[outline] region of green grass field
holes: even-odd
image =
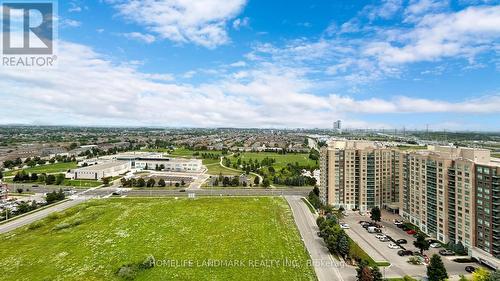
[[[298,163],[302,166],[308,166],[306,165],[315,166],[317,161],[314,161],[309,158],[309,154],[285,154],[285,155],[269,152],[244,152],[240,154],[241,161],[247,161],[247,162],[251,159],[256,159],[260,161],[267,157],[272,158],[276,160],[276,163],[272,166],[276,169],[280,169],[287,166],[288,163],[293,164]],[[237,157],[228,157],[232,162],[237,161]]]
[[[153,199],[112,199],[83,203],[61,214],[53,215],[30,226],[0,236],[0,274],[2,280],[125,280],[117,275],[117,271],[125,272],[131,268],[137,269],[133,280],[316,280],[314,271],[307,261],[309,257],[301,241],[288,205],[282,198],[203,198],[195,200]],[[154,257],[157,265],[152,268],[133,266],[141,264],[148,256]],[[290,260],[285,266],[284,259]],[[212,267],[206,263],[211,260]]]
[[[30,173],[35,173],[39,174],[44,173],[60,173],[65,172],[70,169],[73,169],[77,167],[77,163],[73,162],[69,162],[67,163],[57,163],[39,166],[31,168],[23,169],[25,172]],[[10,171],[5,173],[5,176],[13,176],[13,175],[22,170],[13,170],[15,171]]]
[[[238,176],[245,172],[241,171],[237,171],[220,166],[220,164],[218,163],[212,163],[214,164],[210,164],[204,165],[207,167],[208,171],[207,173],[211,175],[218,175],[221,173],[225,176]]]
[[[65,186],[70,186],[78,188],[88,188],[100,186],[104,183],[100,181],[88,180],[75,180],[65,179],[63,183],[60,185]]]

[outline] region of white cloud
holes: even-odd
[[[241,19],[239,18],[233,21],[233,28],[236,30],[238,30],[244,27],[248,27],[249,25],[249,21],[250,21],[248,17],[245,17]]]
[[[150,34],[145,34],[137,32],[132,32],[128,33],[122,33],[121,35],[128,39],[135,40],[143,42],[150,44],[155,42],[156,40],[155,36],[154,36]]]
[[[210,83],[195,85],[177,83],[170,74],[149,74],[138,71],[135,63],[116,65],[86,46],[60,41],[59,68],[42,70],[30,69],[20,71],[6,68],[0,68],[0,96],[3,106],[0,124],[15,120],[19,123],[101,125],[194,126],[210,127],[217,126],[246,127],[330,127],[331,120],[340,118],[358,126],[380,126],[360,121],[354,115],[358,113],[378,114],[393,113],[426,113],[431,112],[500,114],[500,94],[457,102],[399,97],[391,99],[356,99],[350,96],[330,95],[323,96],[315,95],[311,90],[316,83],[305,78],[301,69],[290,68],[262,62],[258,67],[239,72],[236,76],[219,79]]]
[[[411,0],[408,6],[405,10],[406,21],[414,21],[417,17],[429,12],[435,13],[445,8],[449,7],[449,0]]]
[[[491,49],[499,43],[496,41],[500,36],[500,6],[471,7],[455,13],[430,14],[425,16],[419,21],[414,29],[406,32],[402,31],[391,40],[387,41],[376,41],[368,44],[364,52],[367,56],[375,56],[381,61],[387,63],[405,63],[423,61],[433,61],[448,57],[464,57],[470,59],[480,53]]]
[[[245,67],[247,65],[245,61],[238,61],[229,65],[232,67]]]
[[[134,0],[105,0],[116,8],[121,16],[131,21],[146,27],[149,31],[157,34],[161,37],[179,43],[192,43],[209,48],[214,48],[228,42],[229,38],[226,30],[227,22],[235,18],[242,10],[246,4],[246,0],[199,0],[195,1],[187,0],[146,0],[142,1]]]
[[[389,19],[393,17],[402,9],[403,1],[401,0],[383,0],[381,5],[375,6],[368,6],[364,9],[363,9],[362,13],[367,13],[368,17],[370,20],[374,20],[378,18],[387,19]]]
[[[71,27],[76,28],[74,27],[79,27],[83,24],[79,21],[70,19],[63,19],[61,23],[61,27]]]

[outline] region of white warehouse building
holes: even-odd
[[[72,179],[98,180],[108,177],[114,177],[127,172],[130,170],[130,162],[124,161],[111,161],[106,163],[75,169],[72,173]]]

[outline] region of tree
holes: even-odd
[[[24,190],[22,188],[18,188],[17,191],[19,194],[22,194]]]
[[[3,173],[0,169],[0,180],[3,179]]]
[[[149,178],[151,179],[148,179],[147,183],[147,187],[154,187],[156,183],[156,182],[153,178]]]
[[[158,182],[158,186],[163,187],[167,186],[166,185],[165,180],[164,179],[160,179]]]
[[[255,177],[254,182],[254,183],[257,187],[260,183],[260,178],[259,177]]]
[[[474,271],[474,272],[472,276],[472,281],[489,281],[491,276],[490,275],[489,271],[486,270],[480,267]],[[500,279],[496,279],[499,280],[500,280]]]
[[[373,277],[371,269],[368,267],[368,263],[366,261],[362,260],[358,265],[357,269],[356,267],[357,275],[357,281],[373,281]]]
[[[102,180],[103,184],[107,186],[108,185],[110,184],[111,180],[111,178],[109,177],[104,177],[106,178],[102,178]]]
[[[371,217],[370,215],[371,220],[375,221],[376,222],[380,222],[381,220],[381,212],[380,208],[376,206],[371,209]]]
[[[64,174],[58,174],[56,178],[55,183],[56,185],[60,185],[64,182],[65,176]]]
[[[270,182],[268,178],[265,178],[263,181],[262,185],[264,186],[262,187],[268,188],[266,187],[270,187]]]
[[[431,257],[429,265],[427,267],[427,272],[428,280],[431,281],[443,281],[447,279],[448,275],[446,269],[440,256],[435,254]]]
[[[349,247],[349,242],[346,234],[342,232],[338,238],[337,243],[337,250],[340,255],[345,258],[349,253],[350,248]]]
[[[22,202],[18,205],[17,212],[18,214],[22,214],[26,213],[30,211],[30,207],[28,203],[23,201],[24,202]]]
[[[140,187],[144,187],[146,184],[145,180],[143,178],[139,178],[137,181],[137,186]]]
[[[54,175],[47,175],[46,179],[45,180],[46,185],[53,185],[55,183],[56,179]]]
[[[381,273],[379,268],[377,267],[379,266],[374,266],[372,269],[372,271],[373,281],[383,281],[383,278],[382,273]]]
[[[38,179],[38,175],[36,173],[32,173],[30,177],[31,181],[37,181]]]
[[[427,240],[425,238],[424,234],[420,233],[418,233],[416,241],[414,242],[414,246],[420,249],[421,254],[423,254],[424,251],[428,250],[430,246],[430,242]]]

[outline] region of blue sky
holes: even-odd
[[[284,127],[329,128],[334,120],[341,119],[348,128],[391,128],[424,129],[428,123],[433,130],[500,130],[500,1],[461,0],[451,1],[418,0],[348,1],[178,0],[106,0],[94,1],[73,0],[59,2],[58,68],[39,70],[0,69],[0,94],[5,108],[0,123],[83,125],[111,125],[201,127]]]

